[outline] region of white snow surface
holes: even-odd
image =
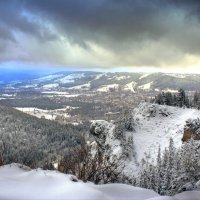
[[[187,75],[185,74],[164,74],[162,75],[167,75],[172,77],[179,78],[183,79],[187,77]]]
[[[119,84],[112,84],[108,85],[105,85],[101,87],[98,89],[97,90],[97,91],[102,92],[107,92],[111,89],[118,89],[119,88]]]
[[[191,109],[174,107],[147,103],[141,103],[138,107],[134,109],[133,114],[135,132],[133,132],[133,136],[134,144],[137,155],[137,160],[139,161],[149,155],[151,159],[155,160],[156,158],[159,145],[160,145],[162,152],[169,144],[169,140],[171,136],[176,147],[180,147],[182,143],[181,138],[182,140],[184,130],[184,126],[188,119],[195,119],[200,117],[200,111],[195,109]]]
[[[77,79],[79,79],[85,76],[85,74],[83,73],[75,73],[73,74],[66,75],[62,74],[54,74],[46,76],[36,79],[34,80],[41,82],[50,81],[62,83],[68,83],[73,82]]]
[[[153,80],[152,82],[150,82],[146,84],[139,86],[138,88],[145,90],[149,90],[150,89],[152,84],[153,84]]]
[[[134,94],[135,92],[135,88],[137,84],[137,83],[133,81],[125,85],[124,90],[128,90],[133,92]]]
[[[36,79],[34,79],[40,82],[51,81],[51,80],[59,78],[63,76],[62,74],[51,74],[53,75],[49,75]]]
[[[35,107],[15,107],[15,109],[16,109],[30,115],[32,115],[38,118],[43,118],[51,120],[55,120],[57,116],[64,116],[62,117],[67,118],[72,117],[67,113],[68,109],[73,109],[77,108],[75,107],[66,106],[66,108],[51,110],[40,109]]]
[[[107,74],[104,73],[100,74],[96,75],[96,76],[94,80],[98,80],[99,79],[103,76]]]
[[[161,91],[165,92],[178,93],[178,90],[173,90],[168,88],[164,90]]]
[[[70,89],[75,90],[89,90],[91,86],[90,82],[88,82],[88,83],[80,85],[74,86],[67,89],[69,89],[72,90]]]
[[[130,76],[114,76],[115,79],[119,81],[122,80],[130,78]]]
[[[175,195],[175,198],[181,200],[199,200],[200,198],[200,191],[185,191],[187,192],[183,192],[179,194]]]
[[[51,84],[47,84],[43,86],[43,88],[48,89],[55,88],[59,86],[59,84],[55,83]]]
[[[195,200],[199,199],[200,191],[192,191],[186,192],[179,194],[174,197],[162,197],[153,191],[124,184],[114,184],[96,185],[90,182],[84,184],[82,181],[74,182],[72,180],[72,175],[67,175],[56,171],[52,171],[44,170],[40,169],[32,170],[27,167],[16,164],[11,164],[0,167],[0,200]]]
[[[144,74],[140,77],[139,78],[140,80],[150,75],[150,73],[148,74]]]
[[[81,74],[71,74],[58,79],[57,81],[56,79],[56,82],[63,83],[70,83],[75,82],[76,79],[79,79],[84,77],[85,76],[84,73],[79,73]]]
[[[45,171],[40,169],[32,170],[25,168],[20,168],[18,164],[13,164],[11,165],[6,165],[0,168],[0,200],[66,200],[70,199],[77,200],[118,200],[127,199],[134,200],[142,200],[150,198],[160,196],[153,191],[139,188],[123,184],[117,184],[95,185],[92,183],[84,183],[81,181],[75,182],[71,181],[71,175],[67,175],[60,173],[56,171]]]

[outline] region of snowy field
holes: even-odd
[[[53,91],[43,91],[42,94],[43,94],[47,97],[53,97],[57,96],[70,98],[71,97],[77,97],[81,95],[82,94],[71,94],[67,92]]]
[[[65,118],[67,118],[71,117],[68,113],[69,110],[71,109],[75,109],[75,107],[69,107],[68,105],[68,107],[61,109],[49,110],[41,109],[34,107],[21,107],[23,108],[18,107],[14,108],[16,109],[23,112],[36,117],[39,118],[43,118],[51,120],[55,120],[57,116],[61,116]]]
[[[153,80],[152,82],[147,83],[138,87],[139,89],[148,90],[150,89],[152,84],[153,84]]]
[[[135,88],[137,84],[137,83],[133,81],[125,85],[124,90],[128,90],[134,93],[135,93]]]
[[[174,197],[162,197],[157,194],[153,191],[145,189],[135,187],[123,184],[117,184],[95,185],[92,183],[84,183],[81,181],[76,182],[72,181],[72,176],[63,174],[56,171],[45,171],[40,169],[32,170],[26,167],[20,168],[18,164],[13,164],[0,167],[0,200],[69,200],[109,200],[199,200],[200,191],[192,191],[186,192],[179,194]]]
[[[108,85],[105,85],[102,87],[96,90],[99,92],[107,92],[111,89],[118,89],[119,88],[119,84],[112,84]]]

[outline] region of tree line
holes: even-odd
[[[137,177],[136,181],[136,185],[144,188],[151,189],[162,195],[173,195],[177,193],[182,191],[195,189],[195,185],[200,179],[200,162],[199,164],[200,156],[200,145],[197,141],[191,140],[183,144],[179,149],[175,148],[174,143],[170,138],[169,147],[164,150],[163,154],[161,154],[161,148],[158,149],[157,159],[155,164],[150,163],[148,160],[143,160],[140,165],[140,173],[139,177]]]
[[[155,96],[155,98],[153,98],[151,102],[154,103],[161,104],[159,105],[164,105],[180,107],[195,108],[200,109],[200,92],[198,91],[195,92],[193,96],[189,97],[186,93],[184,89],[180,88],[177,94],[170,92],[162,92]]]

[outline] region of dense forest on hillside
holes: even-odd
[[[39,119],[35,117],[28,115],[14,109],[4,106],[0,106],[0,152],[2,152],[3,160],[4,164],[15,162],[22,163],[32,167],[43,167],[49,163],[55,162],[68,148],[73,147],[81,143],[80,136],[87,132],[89,124],[84,124],[76,126],[72,125],[62,125],[54,121],[50,121],[45,119]]]

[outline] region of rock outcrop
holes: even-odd
[[[194,120],[192,120],[190,119],[186,121],[186,124],[184,128],[184,132],[182,140],[183,142],[187,142],[189,139],[200,140],[200,119],[198,118]]]
[[[118,158],[116,159],[122,158],[127,159],[131,157],[129,156],[134,154],[132,152],[134,148],[132,148],[133,144],[132,137],[130,137],[133,135],[126,132],[119,128],[120,127],[116,124],[111,123],[103,120],[97,120],[92,123],[90,128],[90,132],[94,137],[96,142],[105,155],[111,158]]]
[[[200,111],[196,109],[190,109],[154,104],[146,103],[142,103],[132,111],[130,116],[121,120],[112,123],[102,120],[98,120],[93,122],[90,129],[90,133],[94,136],[96,145],[99,147],[104,155],[110,158],[118,158],[122,159],[126,166],[134,169],[133,173],[137,173],[138,165],[142,159],[145,159],[155,164],[159,147],[160,147],[162,153],[169,145],[170,138],[173,138],[175,148],[180,148],[183,143],[182,141],[186,141],[192,138],[196,140],[200,140],[200,119],[197,118],[200,116]]]
[[[106,121],[102,120],[97,120],[92,123],[90,128],[90,132],[94,137],[96,142],[99,147],[103,152],[106,157],[117,157],[117,158],[121,157],[122,154],[121,141],[115,138],[114,129],[115,129],[115,125]]]

